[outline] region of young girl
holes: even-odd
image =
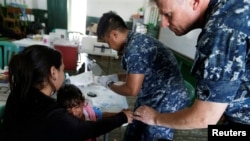
[[[113,116],[117,114],[118,113],[110,113],[106,112],[102,113],[101,110],[95,107],[92,107],[92,105],[86,101],[85,102],[85,98],[82,93],[80,89],[76,86],[72,84],[66,84],[58,91],[57,96],[57,101],[60,107],[67,109],[67,111],[76,117],[83,120],[89,120],[94,121],[101,120],[103,116],[103,118],[105,118]],[[97,141],[102,140],[98,137],[96,138],[87,140],[90,141]]]

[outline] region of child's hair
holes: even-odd
[[[82,93],[80,89],[76,86],[72,84],[66,84],[62,87],[61,87],[57,93],[57,101],[60,107],[62,107],[66,109],[68,108],[72,108],[77,106],[80,105],[80,104],[85,102],[85,98]]]

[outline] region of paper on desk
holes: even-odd
[[[78,86],[86,86],[93,83],[94,82],[93,79],[93,75],[92,71],[88,71],[88,72],[81,73],[77,75],[70,76],[70,82],[75,85]]]
[[[128,107],[127,101],[126,97],[118,94],[109,89],[108,89],[103,86],[97,84],[93,84],[86,87],[79,87],[87,100],[94,106],[99,108],[104,112],[119,112],[124,109],[127,109]],[[95,97],[92,97],[88,96],[89,91],[90,92],[94,93],[98,96]]]
[[[94,80],[94,83],[102,85],[102,81],[106,81],[105,82],[109,80],[109,81],[116,82],[118,81],[118,77],[117,74],[114,74],[110,75],[106,75],[98,76],[94,76],[93,80],[94,78],[93,82]]]

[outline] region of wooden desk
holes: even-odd
[[[3,27],[6,28],[11,29],[13,32],[21,37],[25,37],[26,35],[26,30],[28,23],[28,22],[32,22],[34,18],[32,19],[30,19],[28,15],[32,15],[32,11],[33,10],[22,7],[19,6],[19,5],[16,5],[12,6],[7,6],[6,11],[6,15],[4,15],[3,22]]]

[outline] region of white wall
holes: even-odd
[[[159,36],[159,40],[167,46],[172,49],[188,57],[193,59],[194,57],[196,48],[195,48],[198,36],[201,31],[202,30],[198,29],[192,31],[185,35],[181,36],[177,36],[171,31],[167,28],[161,28]]]
[[[101,17],[103,13],[107,12],[111,10],[117,12],[125,21],[129,21],[131,16],[137,12],[139,8],[144,6],[144,0],[87,0],[87,16]]]
[[[34,10],[35,9],[47,10],[47,0],[29,0],[33,2],[32,6]],[[27,1],[28,0],[26,0],[26,1]]]
[[[86,0],[68,0],[68,18],[68,30],[73,31],[78,31],[84,33],[85,33],[86,29],[85,30],[86,24],[86,6],[87,8],[86,2],[87,4]],[[80,11],[82,12],[79,12]]]
[[[1,5],[4,6],[4,0],[0,0]]]

